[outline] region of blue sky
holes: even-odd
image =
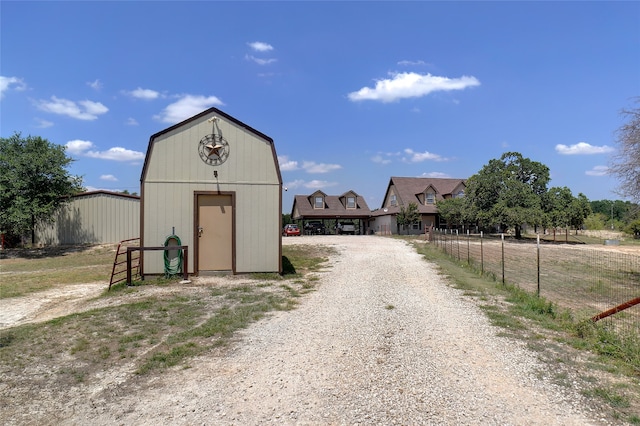
[[[594,200],[619,198],[614,192],[617,182],[605,173],[618,127],[624,122],[619,110],[632,106],[632,98],[640,95],[640,2],[91,2],[1,2],[0,135],[5,138],[16,132],[40,136],[64,146],[75,160],[70,171],[83,177],[86,188],[139,192],[141,168],[150,136],[213,105],[274,139],[284,183],[283,212],[290,212],[294,194],[309,194],[319,189],[332,196],[352,190],[365,197],[371,209],[380,207],[390,176],[469,177],[506,151],[516,151],[551,168],[551,186],[565,186]]]

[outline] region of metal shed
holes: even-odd
[[[140,228],[140,197],[101,190],[82,193],[71,197],[56,213],[52,222],[42,222],[37,224],[35,231],[36,243],[43,245],[63,245],[86,244],[115,243],[126,239],[139,237]]]
[[[215,108],[211,108],[195,116],[151,136],[141,177],[141,246],[161,246],[168,235],[176,234],[184,245],[189,246],[188,273],[195,274],[220,273],[281,272],[282,247],[280,234],[282,191],[282,181],[273,139]],[[162,274],[164,269],[162,253],[150,251],[143,254],[141,274]]]

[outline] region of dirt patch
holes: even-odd
[[[100,295],[107,287],[109,283],[97,282],[98,283],[75,284],[33,294],[26,297],[20,297],[0,299],[0,329],[28,323],[40,322],[92,308],[90,301]]]

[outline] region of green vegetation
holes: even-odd
[[[504,329],[504,335],[525,340],[531,348],[537,350],[550,368],[558,368],[558,352],[567,351],[553,342],[564,344],[587,355],[586,363],[590,369],[597,369],[628,378],[623,382],[628,382],[627,389],[619,389],[617,384],[599,380],[592,383],[586,380],[584,395],[599,400],[609,406],[612,411],[611,415],[634,424],[640,424],[640,419],[637,414],[640,404],[640,336],[635,334],[623,335],[611,331],[604,325],[587,320],[576,319],[572,312],[560,308],[555,304],[515,286],[496,281],[495,276],[482,276],[478,270],[464,261],[458,262],[433,246],[415,243],[415,247],[425,258],[438,264],[441,270],[457,288],[463,289],[466,295],[474,297],[482,303],[481,307],[493,324]]]
[[[406,208],[404,205],[400,205],[400,209],[396,216],[396,221],[399,229],[402,227],[406,228],[406,232],[408,233],[411,225],[419,222],[421,218],[421,214],[419,212],[417,203],[411,201]]]
[[[39,221],[49,220],[59,207],[65,202],[64,198],[82,191],[82,177],[70,175],[67,169],[73,160],[65,154],[65,146],[57,145],[37,136],[22,137],[20,133],[15,133],[10,138],[0,138],[0,206],[0,232],[6,233],[9,244],[19,243],[22,236],[30,232],[32,235],[31,242],[34,243],[34,228]]]
[[[591,207],[585,195],[579,194],[575,198],[568,187],[555,187],[546,189],[550,179],[549,168],[543,164],[524,157],[519,152],[506,152],[498,159],[492,159],[482,169],[467,180],[465,197],[453,198],[438,201],[437,205],[439,213],[449,225],[458,226],[465,224],[476,224],[482,229],[498,228],[503,230],[514,229],[516,238],[520,239],[523,225],[551,227],[572,227],[578,230],[591,213]]]
[[[626,232],[631,235],[640,236],[640,205],[629,201],[613,200],[599,200],[590,202],[592,213],[585,222],[586,229],[595,230],[614,230]]]
[[[103,281],[108,283],[115,255],[115,246],[88,246],[86,247],[56,247],[29,249],[7,249],[2,252],[2,279],[0,279],[0,299],[21,296],[35,292],[46,290],[60,285],[85,283]]]

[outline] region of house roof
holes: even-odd
[[[317,191],[310,195],[295,195],[292,210],[292,218],[297,219],[311,219],[313,218],[322,219],[338,218],[345,219],[367,218],[372,214],[364,198],[352,191],[348,191],[340,195],[327,195],[321,191]],[[356,209],[346,209],[346,197],[350,195],[356,196]],[[323,209],[316,209],[313,204],[315,195],[323,196],[325,205]]]
[[[414,177],[391,177],[383,200],[383,204],[380,209],[373,212],[373,216],[378,216],[388,214],[396,214],[402,205],[406,206],[413,201],[418,205],[418,211],[423,214],[437,214],[437,208],[435,204],[430,204],[426,205],[419,201],[418,196],[424,193],[426,189],[432,187],[435,191],[435,198],[436,202],[452,195],[454,190],[460,186],[466,184],[466,179]],[[397,206],[392,206],[388,205],[389,192],[393,186],[397,199]]]

